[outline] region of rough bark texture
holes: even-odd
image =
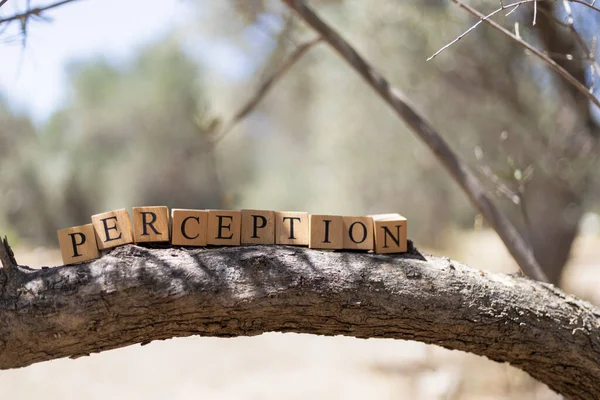
[[[361,338],[389,338],[414,340],[486,356],[493,360],[507,362],[526,371],[556,391],[572,398],[600,399],[600,364],[599,312],[587,303],[564,294],[550,285],[533,281],[525,277],[486,273],[447,259],[423,255],[414,249],[404,255],[381,255],[346,252],[329,252],[282,246],[254,246],[206,249],[150,248],[128,245],[116,249],[94,262],[39,270],[9,265],[9,257],[3,257],[5,267],[0,272],[0,369],[15,368],[62,357],[77,357],[133,344],[193,335],[230,337],[256,335],[271,331],[350,336]]]

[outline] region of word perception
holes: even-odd
[[[313,249],[336,250],[360,250],[378,253],[401,253],[407,251],[407,220],[399,214],[382,214],[366,216],[345,216],[309,214],[305,212],[284,212],[261,210],[210,210],[172,209],[170,214],[166,206],[132,207],[132,219],[126,209],[115,210],[91,216],[90,224],[62,229],[57,232],[62,258],[65,265],[89,261],[100,257],[103,251],[127,244],[136,243],[162,242],[177,246],[199,247],[212,246],[268,245],[308,246]]]

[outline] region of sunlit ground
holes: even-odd
[[[76,360],[58,360],[0,373],[0,385],[5,399],[147,399],[306,399],[310,398],[351,399],[560,399],[556,395],[518,370],[480,357],[413,342],[374,339],[364,340],[342,337],[329,338],[305,335],[272,333],[250,338],[223,339],[211,338],[189,338],[155,342],[143,347],[137,345]],[[455,234],[447,250],[435,251],[479,268],[497,271],[516,272],[516,266],[492,231]],[[596,264],[600,257],[600,237],[582,237],[577,241],[573,258],[566,273],[566,290],[600,304],[600,294],[597,289],[600,278]],[[16,248],[18,262],[34,266],[60,264],[57,250]]]

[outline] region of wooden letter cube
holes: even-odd
[[[96,239],[93,226],[91,223],[86,225],[68,228],[57,231],[62,258],[64,264],[72,264],[92,260],[100,257],[100,253],[97,247]]]
[[[208,213],[208,231],[207,244],[212,245],[237,246],[241,244],[241,211],[209,210]]]
[[[183,246],[207,246],[208,211],[200,210],[174,209],[172,211],[172,235],[171,244]]]
[[[131,221],[128,212],[124,209],[120,209],[91,216],[95,232],[98,246],[101,251],[107,249],[126,244],[133,243],[133,235]]]
[[[373,218],[367,217],[359,217],[343,216],[343,249],[354,250],[373,250],[374,246],[373,229]]]
[[[379,215],[373,215],[374,227],[375,251],[377,253],[399,253],[407,251],[407,219],[398,214],[381,214]]]
[[[261,244],[266,245],[271,244],[275,244],[275,211],[251,210],[241,210],[241,217],[242,228],[241,233],[241,244]]]
[[[309,228],[308,213],[304,212],[276,212],[275,216],[276,222],[276,230],[275,234],[276,238],[276,244],[291,245],[308,246],[309,242]]]
[[[169,218],[168,207],[164,206],[155,206],[153,207],[133,207],[134,240],[136,243],[149,242],[169,242]]]
[[[343,220],[341,216],[323,215],[309,215],[309,228],[310,232],[309,245],[310,248],[319,249],[342,249],[343,245]]]

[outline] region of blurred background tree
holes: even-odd
[[[431,62],[424,61],[447,41],[465,31],[475,20],[448,2],[438,1],[415,4],[384,1],[372,3],[325,1],[314,3],[343,34],[409,98],[470,164],[481,172],[491,192],[498,192],[501,208],[509,215],[533,249],[536,257],[553,282],[558,282],[585,210],[594,202],[598,126],[589,101],[540,62],[522,50],[515,42],[484,26]],[[267,107],[278,107],[272,118],[283,118],[280,136],[291,135],[289,125],[299,128],[302,146],[303,170],[313,174],[310,190],[304,192],[308,206],[327,212],[375,212],[385,209],[402,209],[411,220],[411,235],[426,246],[440,246],[447,238],[447,227],[469,228],[476,219],[473,210],[433,157],[419,145],[383,104],[343,62],[327,48],[318,48],[286,82],[289,86],[273,95]],[[564,9],[557,3],[543,3],[537,26],[532,27],[533,7],[522,7],[507,20],[519,24],[521,33],[527,40],[538,43],[584,85],[590,85],[593,76],[586,75],[590,65],[587,54],[574,35],[554,20],[564,17]],[[232,19],[236,10],[246,20],[259,24],[267,15],[285,22],[285,15],[276,2],[235,3],[235,10],[217,9],[210,17],[218,21]],[[575,12],[577,27],[583,26],[582,40],[592,44],[596,15],[584,7]],[[284,52],[307,33],[301,29],[282,28],[275,53]],[[496,2],[478,2],[485,14],[498,6]],[[235,37],[230,24],[217,35]],[[266,193],[268,188],[255,181],[256,192]],[[292,103],[293,115],[285,110]]]
[[[477,214],[440,165],[357,76],[326,46],[317,47],[301,60],[253,112],[221,141],[212,143],[223,124],[253,93],[291,51],[312,35],[278,0],[191,3],[194,18],[121,64],[99,57],[72,62],[68,70],[69,94],[64,105],[38,127],[3,105],[3,116],[19,126],[2,125],[12,150],[2,156],[3,163],[16,166],[3,180],[1,223],[26,241],[54,244],[56,229],[86,222],[91,214],[113,208],[145,204],[165,204],[172,207],[249,207],[305,210],[322,213],[361,214],[395,210],[404,213],[411,221],[410,234],[420,247],[445,248],[457,231],[479,226]],[[597,207],[597,120],[588,101],[511,41],[484,25],[429,63],[426,58],[473,23],[473,18],[445,0],[402,3],[386,0],[371,3],[329,0],[312,2],[375,65],[399,87],[466,160],[482,173],[482,178],[533,248],[536,257],[555,283],[565,265],[582,216]],[[522,36],[544,47],[550,54],[577,54],[575,39],[546,16],[564,17],[556,4],[543,2],[536,27],[531,26],[531,8],[522,8],[503,20],[507,24],[519,22]],[[576,8],[577,23],[591,43],[597,16]],[[559,60],[578,79],[588,85],[591,78],[583,62]],[[484,12],[497,6],[496,2],[475,2]],[[219,65],[209,58],[219,53],[226,55]],[[14,138],[14,128],[28,132]],[[39,214],[32,225],[30,209]]]

